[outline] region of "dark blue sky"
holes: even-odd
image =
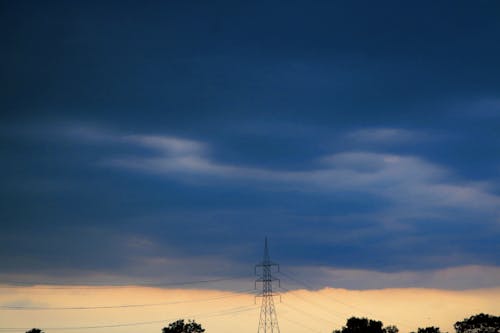
[[[66,276],[69,283],[97,273],[143,280],[238,274],[251,271],[251,264],[259,259],[264,235],[270,236],[272,255],[285,266],[387,271],[422,271],[472,265],[500,267],[500,60],[500,4],[495,1],[416,1],[302,1],[228,2],[178,1],[60,1],[0,2],[1,69],[0,183],[0,276],[5,280],[23,274],[33,279]]]

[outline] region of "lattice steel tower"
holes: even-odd
[[[255,285],[257,288],[257,282],[262,283],[262,293],[257,297],[262,297],[262,301],[259,320],[258,333],[280,333],[278,323],[276,310],[275,309],[273,296],[279,295],[273,293],[272,288],[274,280],[280,283],[279,279],[275,278],[272,274],[273,266],[277,267],[278,272],[279,270],[279,265],[270,261],[267,238],[266,236],[265,243],[264,254],[263,261],[255,266],[255,273],[257,276],[257,269],[262,269],[262,274],[255,280]]]

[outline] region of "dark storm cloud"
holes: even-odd
[[[90,150],[94,157],[90,159],[83,154],[72,162],[89,173],[90,183],[76,180],[75,187],[41,193],[26,186],[16,189],[19,197],[31,195],[31,208],[26,214],[6,205],[4,211],[13,214],[5,223],[4,253],[11,253],[16,247],[16,256],[5,269],[16,269],[20,254],[33,261],[29,268],[47,269],[45,262],[51,261],[49,269],[75,267],[116,272],[136,262],[136,258],[185,258],[207,256],[236,261],[250,265],[259,252],[254,241],[269,233],[281,246],[275,253],[286,265],[330,265],[342,267],[389,270],[434,268],[472,264],[496,265],[499,197],[486,184],[473,182],[457,177],[451,169],[417,156],[355,150],[332,153],[312,161],[304,159],[302,170],[295,170],[227,164],[211,156],[217,149],[203,142],[171,136],[132,134],[70,126],[64,133],[48,134],[64,138],[71,149],[83,153]],[[419,140],[421,133],[400,129],[360,129],[342,137],[350,137],[358,133],[358,140],[382,138],[384,148],[392,142]],[[149,252],[143,253],[121,241],[135,235],[152,244]],[[5,202],[16,202],[15,195],[11,193]],[[19,225],[24,225],[25,234],[19,235]]]
[[[500,169],[500,123],[499,6],[492,2],[461,3],[333,2],[244,4],[224,1],[213,4],[164,2],[77,3],[51,2],[2,3],[1,19],[3,51],[0,55],[2,100],[0,220],[2,273],[23,272],[37,274],[77,270],[122,275],[144,265],[143,277],[162,275],[153,262],[204,261],[226,265],[218,274],[242,271],[260,256],[260,241],[267,233],[273,240],[275,256],[289,266],[320,266],[387,271],[432,269],[466,265],[498,265]],[[200,263],[196,274],[215,272]]]

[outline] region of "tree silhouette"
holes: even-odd
[[[35,328],[32,329],[26,332],[27,333],[44,333],[41,329]]]
[[[352,317],[347,320],[346,326],[343,326],[341,330],[334,330],[333,333],[398,333],[399,331],[396,326],[389,326],[383,329],[383,323],[380,321],[363,318]]]
[[[482,314],[475,315],[465,319],[463,321],[459,321],[454,324],[454,327],[457,333],[496,333],[500,332],[500,316],[495,316],[487,314],[481,313]]]
[[[201,325],[192,320],[189,320],[186,324],[183,319],[181,319],[169,324],[169,326],[162,329],[162,333],[201,333],[205,332],[205,328],[204,330]]]
[[[390,326],[385,327],[385,329],[384,329],[386,333],[399,333],[399,329],[395,326],[394,325],[390,325]]]
[[[417,333],[441,333],[440,328],[438,327],[430,326],[432,327],[418,328],[418,329]],[[412,333],[414,333],[413,331]]]

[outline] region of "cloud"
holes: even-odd
[[[352,192],[354,201],[369,196],[385,203],[375,211],[360,219],[370,219],[383,231],[399,230],[406,232],[399,237],[411,243],[417,241],[428,229],[429,224],[444,225],[449,232],[453,232],[453,225],[470,226],[469,235],[479,237],[479,226],[494,233],[498,228],[500,209],[500,197],[494,193],[486,182],[474,182],[461,179],[450,169],[415,155],[409,155],[355,150],[331,153],[303,163],[307,166],[301,170],[272,169],[218,161],[211,156],[212,149],[208,143],[173,136],[151,135],[114,136],[113,141],[134,149],[141,148],[144,153],[140,154],[114,156],[112,152],[101,161],[103,165],[149,173],[196,185],[203,182],[212,182],[216,184],[244,184],[262,190],[292,191],[306,195],[315,194],[328,197],[332,195],[345,196]],[[384,138],[402,136],[409,138],[418,136],[405,130],[371,130],[364,132]],[[468,257],[465,252],[442,254],[441,262],[460,263],[454,256]],[[466,259],[469,263],[475,260],[473,256]],[[372,235],[377,230],[371,230]]]
[[[35,300],[31,300],[26,298],[15,298],[8,301],[1,303],[0,302],[0,306],[5,307],[43,307],[48,305],[45,303],[39,302]]]
[[[450,169],[419,156],[354,149],[316,157],[304,162],[304,166],[301,170],[273,169],[236,163],[223,162],[213,158],[213,149],[208,143],[175,136],[142,134],[128,135],[95,129],[87,130],[83,127],[79,127],[74,131],[69,131],[80,140],[91,138],[96,142],[115,144],[122,154],[114,153],[112,149],[106,157],[101,158],[100,165],[149,173],[188,183],[244,184],[263,189],[283,190],[307,193],[339,194],[352,193],[359,193],[382,199],[390,204],[374,218],[380,219],[381,225],[393,227],[401,226],[412,221],[448,219],[462,215],[485,220],[482,222],[490,225],[498,224],[498,214],[500,214],[500,197],[491,191],[487,182],[473,182],[461,179]],[[421,140],[429,137],[419,132],[393,128],[370,128],[353,131],[346,135],[364,141],[385,143],[395,141]]]
[[[253,264],[258,262],[259,257],[255,257],[254,263],[230,258],[222,254],[208,255],[200,252],[196,255],[177,255],[177,251],[163,251],[160,245],[151,240],[140,237],[139,240],[132,238],[123,246],[122,251],[126,254],[125,263],[117,267],[106,267],[101,269],[77,267],[62,267],[41,271],[8,271],[0,272],[0,281],[4,284],[21,285],[43,285],[47,284],[72,285],[150,285],[165,288],[176,287],[178,283],[183,288],[212,288],[220,290],[245,289],[252,285],[254,278]],[[378,268],[368,269],[338,267],[333,265],[296,265],[297,260],[282,262],[280,257],[274,251],[272,255],[273,260],[281,263],[281,272],[276,272],[276,277],[280,278],[287,289],[302,289],[315,290],[328,287],[355,290],[395,288],[425,288],[449,290],[463,290],[500,287],[500,267],[489,265],[462,265],[431,269],[402,269],[387,271],[383,270],[383,262]],[[138,246],[137,241],[140,247],[156,247],[158,251],[151,253],[135,252],[130,247]]]
[[[109,166],[131,169],[171,177],[180,181],[188,180],[192,175],[207,180],[241,182],[253,182],[257,184],[271,184],[275,186],[283,186],[301,191],[341,192],[346,191],[371,194],[391,201],[399,206],[394,208],[401,214],[403,205],[407,216],[421,215],[432,216],[437,208],[445,208],[452,207],[461,210],[471,210],[491,215],[498,213],[500,208],[500,197],[489,192],[486,184],[457,180],[452,171],[448,169],[417,156],[363,151],[347,151],[319,157],[308,163],[316,166],[302,171],[269,169],[224,163],[213,159],[210,155],[209,145],[203,142],[170,136],[134,135],[126,136],[114,137],[113,141],[146,149],[151,155],[136,155],[105,158],[102,163]],[[415,134],[403,130],[391,129],[363,131],[368,136],[379,137],[384,140],[400,136],[412,138]]]
[[[404,271],[385,272],[372,270],[352,269],[343,269],[331,267],[292,267],[295,279],[299,281],[311,281],[307,286],[319,289],[325,287],[329,287],[351,289],[373,289],[396,288],[427,288],[457,290],[463,290],[477,288],[486,288],[499,287],[500,275],[500,267],[490,266],[468,265],[470,266],[458,266],[440,269],[412,271],[408,270]],[[283,278],[288,284],[292,284],[296,288],[304,288],[305,286],[298,283],[284,275]]]
[[[4,272],[52,272],[69,268],[99,272],[114,275],[125,269],[131,274],[131,267],[148,267],[135,273],[150,277],[164,274],[153,268],[157,266],[171,267],[170,272],[189,275],[169,258],[191,261],[201,268],[192,274],[203,276],[209,266],[195,262],[236,262],[248,265],[253,263],[255,241],[266,233],[285,249],[279,256],[281,262],[292,265],[313,264],[349,269],[361,268],[385,272],[406,269],[423,269],[469,265],[496,265],[498,245],[495,241],[499,226],[500,199],[488,182],[467,181],[456,174],[453,169],[414,154],[390,153],[366,149],[354,149],[317,154],[304,160],[300,168],[271,167],[244,163],[221,154],[220,147],[209,142],[171,135],[124,133],[79,127],[73,132],[70,126],[66,131],[80,145],[88,145],[83,151],[92,151],[91,158],[84,158],[82,169],[93,167],[92,172],[105,170],[97,188],[92,183],[86,195],[74,198],[80,200],[64,212],[65,207],[55,206],[53,215],[43,214],[48,221],[63,220],[42,230],[34,229],[27,235],[14,230],[17,238],[4,241],[6,265]],[[87,224],[98,227],[95,232],[82,233],[78,227],[65,231],[59,226],[71,224],[66,219],[76,226]],[[77,262],[68,260],[68,253],[60,253],[59,248],[68,248]],[[193,237],[202,241],[190,245],[183,240]],[[119,177],[107,177],[116,170],[121,170]],[[87,214],[89,203],[99,206]],[[45,250],[34,253],[32,249],[37,246]],[[81,201],[86,205],[75,212]],[[106,192],[96,194],[96,188]],[[145,173],[147,177],[134,177]]]
[[[350,132],[345,135],[345,138],[350,141],[355,143],[382,144],[396,144],[420,142],[432,138],[429,134],[424,132],[398,128],[366,128],[362,129],[356,130]]]
[[[304,171],[278,170],[227,164],[216,161],[209,157],[207,145],[201,142],[166,136],[125,136],[120,139],[114,139],[115,142],[121,141],[156,152],[152,157],[134,156],[107,158],[104,163],[116,166],[151,172],[168,176],[179,172],[226,178],[236,178],[287,183],[286,182],[306,183],[321,185],[328,188],[343,188],[353,186],[367,185],[375,186],[391,179],[399,182],[414,179],[429,179],[440,172],[440,168],[416,157],[366,152],[343,152],[317,158],[323,167]]]
[[[132,135],[130,136],[126,136],[122,138],[123,141],[142,145],[146,147],[153,148],[172,156],[183,156],[202,155],[206,149],[205,145],[199,142],[192,140],[183,139],[175,137],[163,136]]]
[[[133,156],[117,158],[111,158],[104,161],[104,164],[106,164],[161,174],[182,173],[187,173],[207,175],[215,175],[228,176],[233,173],[238,171],[238,168],[218,164],[213,162],[206,156],[208,152],[207,145],[197,141],[169,136],[139,135],[133,135],[129,136],[122,136],[112,141],[141,147],[147,149],[156,153],[153,157]]]
[[[478,119],[489,119],[494,120],[500,116],[500,97],[492,96],[482,98],[470,100],[461,100],[452,104],[449,112],[458,113],[463,115],[475,121]]]

